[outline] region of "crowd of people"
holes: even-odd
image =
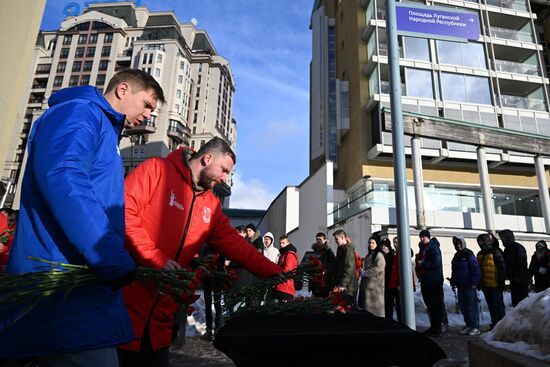
[[[188,267],[199,252],[220,254],[218,269],[234,268],[239,275],[236,286],[253,284],[256,278],[274,276],[295,269],[300,255],[285,233],[279,236],[277,249],[274,235],[269,232],[262,236],[253,223],[233,229],[211,189],[225,180],[236,162],[236,155],[224,140],[215,137],[196,151],[189,148],[177,149],[166,157],[148,159],[125,178],[118,144],[123,128],[131,129],[151,117],[151,112],[165,99],[162,89],[155,79],[143,71],[127,69],[115,74],[102,95],[96,87],[88,86],[63,89],[50,97],[49,108],[34,124],[29,138],[28,157],[22,185],[20,214],[8,208],[0,210],[0,265],[7,274],[47,271],[50,265],[35,261],[31,257],[60,263],[86,265],[97,278],[97,282],[71,291],[70,296],[55,294],[29,308],[19,307],[0,314],[0,358],[37,358],[43,366],[168,366],[174,319],[179,306],[171,298],[134,281],[137,267],[172,270]],[[534,277],[536,292],[549,288],[549,252],[546,242],[539,241],[528,268],[525,248],[516,241],[511,230],[498,232],[505,249],[500,249],[498,240],[490,232],[476,238],[481,251],[475,256],[460,236],[452,239],[457,252],[452,262],[451,285],[456,288],[465,323],[464,334],[479,335],[476,302],[478,289],[482,290],[487,301],[493,326],[504,316],[503,292],[505,279],[509,279],[514,307],[526,297],[530,278]],[[338,291],[352,308],[365,310],[382,317],[392,318],[395,310],[401,321],[399,290],[399,240],[374,237],[369,238],[367,254],[362,258],[345,230],[337,230],[332,234],[338,250],[334,253],[324,232],[317,233],[310,251],[304,253],[301,262],[317,258],[322,265],[322,275],[307,282],[312,296],[325,298]],[[446,312],[443,300],[443,276],[440,244],[426,229],[420,232],[419,253],[414,257],[416,273],[431,322],[427,335],[438,336],[444,329]],[[266,302],[287,302],[293,299],[300,284],[285,280],[259,299],[244,299],[253,307]],[[205,301],[220,309],[220,288],[207,276],[204,281]],[[219,322],[219,311],[207,318],[207,334],[211,337]]]

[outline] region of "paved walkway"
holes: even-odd
[[[213,347],[211,342],[204,341],[198,338],[187,338],[185,346],[179,349],[171,351],[171,367],[229,367],[234,365],[230,359]],[[459,329],[452,329],[448,335],[434,339],[446,353],[448,358],[439,362],[434,366],[439,367],[468,367],[467,345],[467,341],[475,339],[478,337],[467,337],[459,335]]]

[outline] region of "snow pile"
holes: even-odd
[[[543,292],[532,294],[521,302],[513,309],[507,312],[505,317],[495,326],[493,330],[482,337],[483,341],[497,348],[504,349],[528,356],[550,363],[550,288]]]

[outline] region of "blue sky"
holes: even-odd
[[[314,0],[140,0],[142,5],[153,11],[174,11],[181,22],[188,22],[193,18],[198,20],[197,28],[207,30],[218,52],[229,60],[236,82],[236,90],[233,113],[237,123],[237,160],[235,182],[230,206],[245,208],[266,208],[284,186],[298,184],[307,176],[309,140],[308,136],[309,116],[309,65],[311,58],[311,35],[308,23]],[[76,3],[83,10],[86,0],[47,0],[46,7],[41,29],[46,30],[57,29],[64,17],[63,10],[68,3]]]

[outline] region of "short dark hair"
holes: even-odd
[[[284,234],[279,237],[279,241],[280,241],[284,239],[288,239],[288,235]]]
[[[246,232],[246,227],[244,225],[240,225],[236,227],[235,228],[239,233]]]
[[[393,248],[391,242],[389,238],[385,237],[380,242],[380,246],[384,246],[388,248],[389,250],[393,250]]]
[[[197,159],[209,153],[215,153],[228,154],[232,159],[234,164],[236,164],[236,156],[235,154],[227,142],[223,139],[219,137],[215,137],[202,145],[192,158],[193,159]]]
[[[138,91],[146,90],[152,90],[156,99],[162,103],[166,102],[162,88],[156,80],[149,74],[144,71],[137,69],[125,69],[113,75],[104,92],[107,93],[115,89],[121,82],[126,82]]]
[[[317,233],[315,237],[317,238],[318,237],[322,237],[320,238],[326,239],[326,234],[322,232],[318,232],[320,233]]]
[[[341,229],[337,230],[333,233],[333,237],[340,236],[348,237],[345,231]]]
[[[15,210],[12,209],[7,207],[2,207],[4,208],[0,208],[0,212],[4,212],[7,216],[14,214],[16,214]]]

